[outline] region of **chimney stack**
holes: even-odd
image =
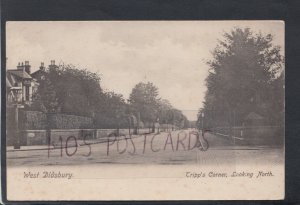
[[[45,71],[44,62],[41,62],[40,70],[43,71]]]
[[[21,70],[22,69],[21,66],[20,62],[18,62],[17,69],[17,70]]]
[[[25,67],[24,66],[23,62],[21,63],[19,62],[17,66],[17,69],[20,70],[24,70]]]
[[[25,61],[25,70],[29,75],[31,72],[31,67],[29,63],[29,61]]]
[[[55,60],[51,60],[50,63],[49,68],[55,68],[56,67],[55,62]]]

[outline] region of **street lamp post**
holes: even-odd
[[[15,138],[16,136],[15,140],[16,138],[14,145],[14,149],[20,149],[20,141],[19,137],[20,139],[19,132],[19,128],[18,115],[19,117],[18,111],[19,107],[18,109],[18,104],[15,104],[15,127],[16,125],[15,134]]]
[[[120,132],[120,117],[118,113],[116,117],[117,119],[117,135],[119,138]]]
[[[140,112],[138,112],[137,115],[137,125],[135,130],[135,134],[138,134],[139,132],[140,126],[139,128],[140,124]]]
[[[202,121],[201,119],[202,127],[202,131],[203,133],[204,125],[204,112],[201,113]]]
[[[131,135],[131,117],[132,116],[128,115],[129,123],[129,135]]]
[[[174,131],[175,127],[175,121],[174,116],[174,112],[172,112],[172,118],[173,122],[172,131]]]
[[[14,143],[14,149],[20,149],[21,144],[20,141],[19,123],[19,108],[24,108],[24,106],[20,104],[19,105],[20,97],[19,98],[20,94],[22,88],[20,87],[12,87],[11,90],[12,91],[14,96],[12,100],[13,102],[14,110],[15,114],[14,118],[15,124],[15,129],[16,127],[14,134],[15,138]]]
[[[159,122],[160,120],[158,116],[157,121],[157,132],[159,135],[160,131],[160,126]]]
[[[233,131],[232,138],[233,136],[234,146],[235,144],[235,125],[236,127],[235,123],[236,125],[235,119],[236,121],[236,113],[234,108],[233,113]]]

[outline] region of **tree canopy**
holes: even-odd
[[[204,106],[200,112],[204,112],[207,126],[241,125],[246,115],[252,112],[259,113],[270,123],[275,123],[282,117],[278,116],[283,112],[284,78],[283,67],[284,69],[284,59],[280,52],[280,47],[273,44],[273,37],[271,34],[265,35],[258,33],[254,33],[248,28],[243,29],[236,28],[227,33],[224,33],[223,38],[218,44],[212,54],[213,59],[207,62],[210,68],[208,77],[206,79],[206,83],[207,91],[205,97]]]
[[[188,122],[187,118],[183,115],[181,111],[174,108],[169,101],[165,99],[159,98],[158,88],[151,82],[145,83],[140,82],[133,88],[129,98],[130,105],[135,113],[139,113],[142,121],[148,123],[153,123],[158,121],[162,124],[172,124],[180,128],[184,128],[188,127]]]
[[[144,83],[138,83],[132,90],[127,103],[122,95],[114,92],[104,92],[101,86],[101,79],[99,75],[86,70],[69,65],[61,65],[59,66],[50,66],[44,73],[44,78],[39,79],[39,86],[37,91],[34,95],[33,108],[39,110],[49,113],[60,113],[78,115],[92,117],[94,120],[94,125],[99,128],[118,128],[126,127],[132,126],[132,119],[139,120],[145,123],[149,126],[153,126],[160,118],[162,123],[174,123],[176,126],[187,125],[187,119],[180,111],[173,108],[169,102],[160,98],[158,89],[152,82]]]
[[[59,66],[50,66],[44,74],[45,78],[39,81],[39,85],[38,90],[34,97],[36,102],[38,102],[40,107],[41,107],[47,112],[55,112],[68,113],[80,115],[91,116],[94,111],[97,110],[99,101],[101,100],[102,90],[100,86],[100,77],[95,73],[90,72],[85,69],[78,69],[71,65],[61,65]]]
[[[139,112],[141,120],[147,122],[154,122],[158,116],[158,110],[159,106],[158,101],[159,103],[158,92],[158,88],[151,83],[152,82],[144,83],[140,82],[133,88],[131,93],[129,97],[129,101],[134,111]]]

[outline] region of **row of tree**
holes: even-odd
[[[158,89],[153,83],[150,82],[146,83],[139,83],[133,88],[129,98],[129,102],[131,113],[137,113],[138,118],[139,118],[144,122],[157,122],[161,124],[170,124],[174,125],[179,128],[186,128],[190,125],[185,115],[183,115],[181,111],[176,109],[172,106],[168,100],[159,98]]]
[[[63,113],[91,117],[94,121],[94,126],[98,128],[119,128],[131,126],[148,127],[153,127],[155,123],[166,124],[172,124],[181,128],[188,126],[188,120],[180,111],[172,107],[170,103],[166,100],[159,98],[159,92],[157,87],[150,82],[146,83],[139,82],[133,89],[127,102],[122,95],[112,92],[105,92],[101,87],[101,80],[100,75],[92,72],[69,65],[61,65],[59,66],[49,66],[42,74],[43,77],[37,79],[39,84],[37,91],[33,96],[33,105],[29,109],[38,110],[47,113]]]
[[[207,90],[204,102],[204,106],[199,112],[198,127],[201,127],[204,120],[204,126],[208,127],[227,126],[239,126],[243,124],[250,113],[256,113],[252,116],[260,116],[263,124],[274,125],[283,125],[284,115],[284,58],[281,54],[281,48],[273,44],[273,37],[271,34],[265,35],[253,32],[248,28],[234,28],[231,32],[225,33],[212,53],[213,59],[207,62],[210,68],[206,83]]]

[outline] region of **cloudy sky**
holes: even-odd
[[[208,73],[208,67],[205,62],[211,58],[211,52],[215,47],[224,32],[229,31],[234,27],[249,27],[258,32],[273,34],[275,43],[283,47],[284,43],[284,23],[280,21],[101,21],[79,22],[9,22],[5,25],[7,29],[6,40],[7,69],[15,69],[18,62],[29,60],[33,71],[37,70],[42,61],[46,65],[50,64],[50,60],[55,60],[57,64],[63,63],[78,66],[101,74],[102,80],[101,84],[104,89],[122,94],[127,99],[134,85],[140,82],[153,82],[159,89],[159,93],[162,98],[169,100],[174,107],[183,111],[190,120],[195,120],[197,111],[202,105],[205,92],[205,79]]]

